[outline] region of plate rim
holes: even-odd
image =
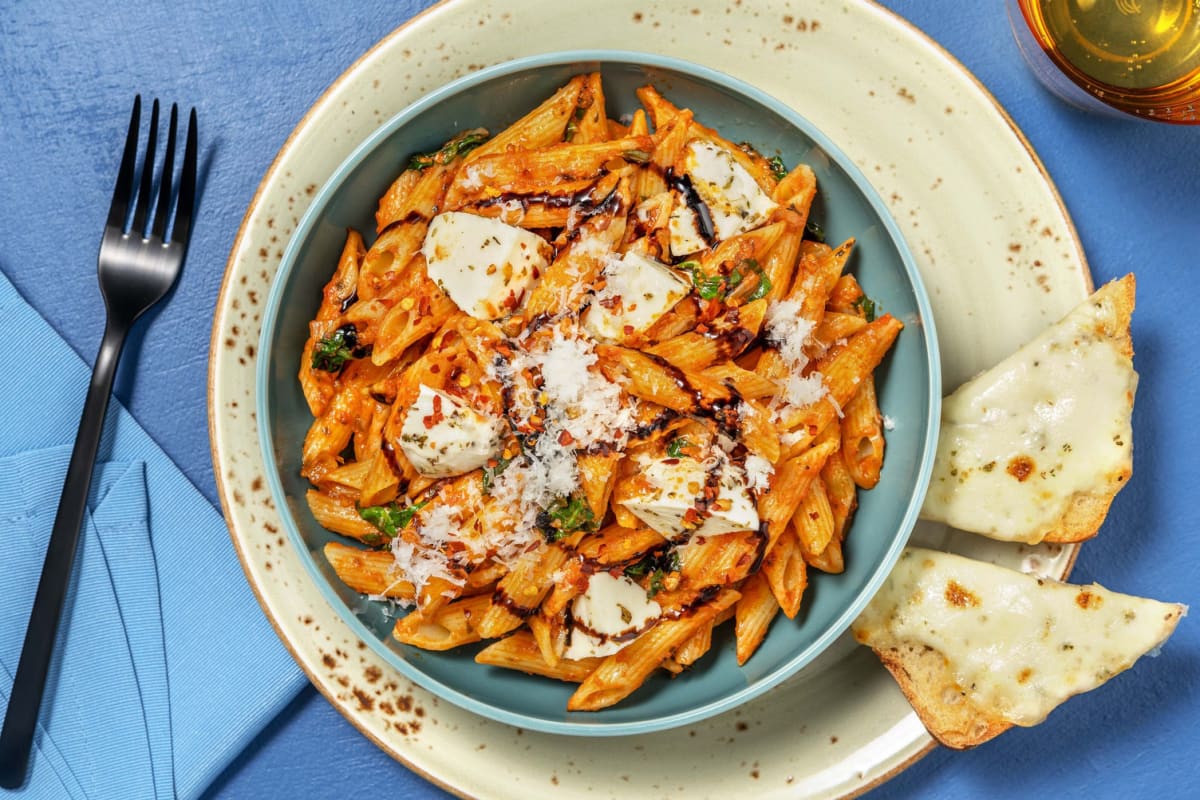
[[[344,84],[383,48],[418,24],[450,7],[470,0],[438,0],[387,33],[348,65],[316,98],[294,126],[272,160],[248,204],[229,252],[216,303],[208,359],[207,391],[210,452],[214,468],[214,479],[230,538],[251,590],[279,639],[319,693],[363,736],[421,778],[460,798],[474,797],[426,768],[363,724],[348,705],[341,702],[301,655],[281,627],[251,571],[250,554],[243,549],[230,508],[232,494],[221,471],[222,463],[217,432],[216,371],[224,310],[233,287],[232,273],[253,216],[268,188],[278,177],[281,164],[304,130]],[[1058,210],[1076,263],[1088,293],[1095,289],[1092,271],[1075,225],[1056,184],[1024,132],[982,81],[945,47],[904,16],[874,0],[855,0],[864,13],[871,13],[904,30],[956,74],[967,81],[1006,126],[1027,155]],[[887,759],[894,762],[877,776],[839,795],[843,799],[858,797],[887,782],[937,748],[937,742],[925,732],[924,743],[912,742],[916,749],[900,748]],[[1073,570],[1082,544],[1076,542],[1063,549],[1067,556],[1058,578],[1067,579]]]

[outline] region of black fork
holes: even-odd
[[[106,309],[106,324],[42,570],[0,737],[0,787],[16,788],[23,784],[56,633],[69,581],[109,397],[123,343],[135,320],[168,292],[181,271],[192,228],[196,186],[197,158],[196,112],[191,110],[173,222],[171,220],[178,109],[172,104],[165,154],[154,203],[154,168],[160,104],[154,100],[139,189],[135,175],[141,113],[140,96],[135,99],[123,155],[98,258],[98,278]],[[136,197],[132,221],[128,212]]]

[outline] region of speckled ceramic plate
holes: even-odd
[[[232,252],[214,324],[210,373],[210,413],[216,472],[232,535],[251,583],[285,643],[319,689],[370,739],[426,777],[465,797],[785,796],[851,796],[885,779],[927,751],[931,742],[891,680],[870,655],[843,638],[789,682],[733,711],[674,731],[593,741],[584,749],[556,736],[520,731],[441,702],[403,678],[353,634],[321,594],[283,533],[279,514],[265,488],[254,413],[255,355],[240,343],[258,340],[261,306],[286,241],[316,189],[377,125],[422,95],[473,69],[529,54],[561,49],[622,48],[700,60],[789,103],[841,146],[869,177],[899,222],[931,294],[947,390],[1005,355],[1083,298],[1092,286],[1077,239],[1053,187],[1027,143],[979,84],[951,57],[903,21],[864,0],[809,0],[800,13],[787,2],[658,4],[613,0],[584,26],[568,3],[451,0],[434,7],[385,39],[340,78],[298,126],[262,183]],[[919,524],[914,537],[977,557],[1060,577],[1068,571],[1075,549],[1025,549]],[[992,308],[1005,307],[1005,327],[995,326]]]

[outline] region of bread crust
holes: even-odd
[[[1013,725],[988,712],[973,702],[955,680],[946,659],[937,651],[924,645],[907,645],[873,650],[893,677],[925,727],[938,742],[949,748],[959,750],[969,749],[989,740],[1009,729]]]

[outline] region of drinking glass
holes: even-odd
[[[1200,0],[1007,0],[1010,22],[1019,47],[1035,73],[1050,90],[1081,108],[1177,124],[1200,124]]]

